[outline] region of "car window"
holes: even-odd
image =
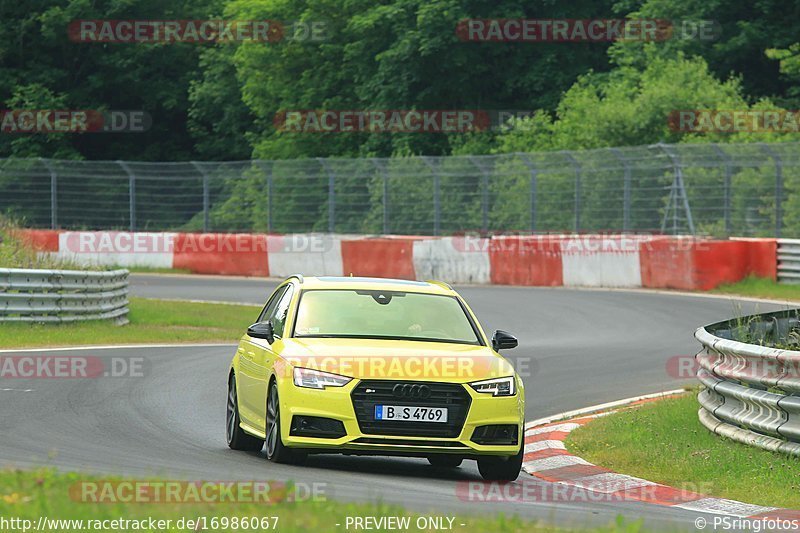
[[[269,316],[273,326],[274,334],[279,337],[282,337],[285,329],[287,315],[294,291],[293,285],[289,285],[284,293],[278,301],[273,313]]]
[[[292,285],[286,285],[288,286],[282,287],[275,292],[268,301],[258,318],[257,322],[263,322],[269,319],[272,315],[276,306],[286,291]]]
[[[454,296],[397,291],[367,290],[309,290],[303,292],[298,309],[294,335],[298,337],[359,338],[369,338],[479,344],[481,340],[466,311]]]

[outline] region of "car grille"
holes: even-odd
[[[430,382],[412,382],[381,380],[366,380],[360,382],[352,391],[351,396],[357,420],[362,433],[378,435],[455,438],[461,433],[472,399],[462,385]],[[447,423],[374,420],[375,405],[422,406],[448,408],[448,419]],[[427,385],[431,393],[425,397],[413,399],[396,397],[392,391],[397,384],[404,385]],[[375,392],[366,393],[366,389],[371,389]]]

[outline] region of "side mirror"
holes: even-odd
[[[497,330],[494,334],[492,338],[492,346],[495,351],[498,351],[502,349],[509,349],[514,348],[518,346],[518,341],[516,337],[505,331],[501,330]]]
[[[253,338],[266,339],[270,345],[274,340],[274,330],[271,322],[267,321],[268,322],[261,322],[253,324],[247,328],[247,335]]]

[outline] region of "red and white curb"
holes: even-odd
[[[633,501],[677,508],[684,510],[758,520],[800,520],[800,511],[755,505],[731,500],[706,496],[695,492],[678,489],[631,476],[617,473],[589,462],[570,453],[563,442],[569,433],[599,417],[613,413],[615,407],[633,407],[647,402],[685,392],[681,391],[671,391],[663,393],[637,397],[567,413],[526,424],[524,447],[523,471],[541,480],[578,489],[584,492],[617,501]]]

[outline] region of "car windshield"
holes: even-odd
[[[294,332],[294,337],[362,338],[410,340],[481,345],[476,330],[459,301],[451,296],[398,291],[346,290],[305,290],[301,297]]]

